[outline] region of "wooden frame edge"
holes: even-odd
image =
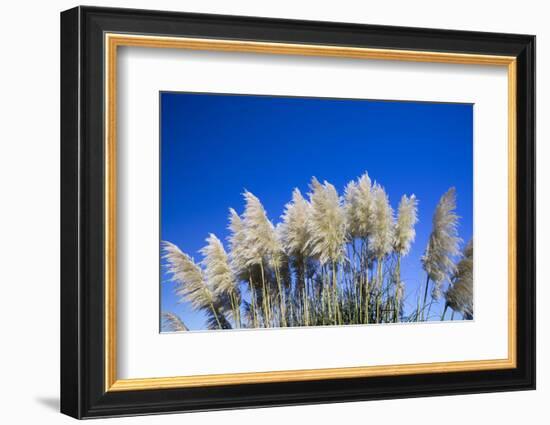
[[[509,369],[515,367],[515,363],[511,358],[501,360],[452,362],[411,364],[386,366],[349,367],[343,368],[311,369],[267,372],[221,374],[190,376],[184,376],[160,378],[126,379],[115,380],[107,391],[127,391],[199,387],[229,385],[251,384],[273,382],[312,381],[327,379],[339,379],[410,375],[420,373],[440,373],[491,370]]]
[[[517,60],[515,59],[508,64],[508,329],[508,355],[514,369],[517,367]]]
[[[423,373],[438,373],[512,369],[517,367],[517,184],[517,122],[517,59],[513,56],[507,56],[387,49],[380,49],[321,45],[244,41],[198,38],[173,37],[104,33],[105,59],[105,129],[105,234],[105,355],[104,392],[111,392],[264,383],[404,375]],[[116,103],[117,49],[121,46],[146,47],[239,52],[352,58],[361,59],[460,64],[506,66],[508,74],[508,292],[508,359],[354,367],[208,375],[180,376],[163,378],[117,379],[116,327]]]

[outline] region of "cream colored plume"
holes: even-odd
[[[311,209],[308,228],[309,228],[310,237],[307,246],[313,256],[318,258],[321,264],[325,264],[329,262],[336,262],[340,260],[343,254],[343,245],[345,241],[345,235],[346,229],[344,212],[337,192],[333,185],[325,181],[322,186],[314,176],[310,185],[311,191],[309,195],[310,199]]]
[[[166,328],[171,332],[177,332],[190,331],[179,316],[174,313],[168,312],[162,312],[162,318],[164,322]]]
[[[293,192],[292,197],[292,201],[286,204],[284,214],[282,215],[283,223],[278,226],[280,230],[280,236],[287,254],[293,256],[302,256],[307,255],[306,245],[310,237],[309,232],[308,224],[311,207],[307,200],[304,199],[300,191],[296,188]]]
[[[394,231],[394,223],[393,210],[390,205],[387,194],[383,188],[376,183],[373,188],[374,212],[372,247],[375,256],[380,259],[392,251],[392,245],[394,238],[393,229]]]
[[[164,257],[167,262],[168,269],[168,273],[172,274],[172,280],[177,283],[176,293],[183,300],[190,302],[195,309],[211,309],[214,302],[214,295],[212,290],[208,287],[201,268],[195,263],[191,257],[184,253],[175,245],[169,242],[164,242],[163,245],[165,254]]]
[[[228,238],[230,253],[230,262],[233,272],[238,275],[246,272],[250,258],[250,252],[247,247],[246,242],[246,233],[244,224],[241,218],[233,208],[230,208],[229,223],[228,228],[231,232]]]
[[[464,250],[463,257],[458,264],[452,279],[452,284],[445,294],[446,302],[453,310],[461,312],[466,315],[473,316],[473,241],[470,241]]]
[[[213,234],[210,234],[206,240],[207,245],[200,251],[204,258],[202,262],[205,268],[205,273],[206,279],[216,294],[221,294],[228,295],[237,292],[236,282],[230,266],[229,259],[221,241]]]
[[[403,194],[398,209],[398,215],[394,235],[394,250],[401,255],[405,256],[409,252],[411,245],[415,238],[415,225],[418,221],[417,216],[417,201],[415,195],[411,195],[410,198]]]
[[[275,267],[279,266],[282,258],[283,248],[273,225],[268,218],[264,208],[259,199],[250,192],[245,190],[244,197],[246,204],[243,216],[243,220],[245,231],[245,243],[250,254],[246,265],[260,264],[265,258]]]
[[[347,231],[351,238],[366,238],[371,235],[374,227],[375,213],[375,208],[371,180],[366,172],[356,181],[352,181],[346,186],[345,193],[345,202],[344,207],[346,218]]]
[[[459,254],[459,244],[461,240],[458,236],[457,228],[458,224],[458,217],[455,212],[456,206],[456,192],[453,186],[442,196],[437,206],[433,217],[432,226],[432,230],[426,250],[422,258],[422,264],[430,279],[434,282],[434,286],[432,295],[436,300],[440,295],[440,291],[442,282],[448,279],[454,272],[456,268],[452,258]]]

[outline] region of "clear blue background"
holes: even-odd
[[[418,199],[419,222],[416,227],[417,236],[410,253],[402,262],[402,276],[406,286],[405,312],[415,308],[417,291],[426,282],[420,260],[430,235],[432,215],[440,197],[451,185],[457,188],[457,211],[460,217],[459,232],[465,243],[472,237],[473,143],[473,106],[468,104],[456,104],[236,95],[178,93],[162,92],[161,97],[161,239],[174,243],[198,261],[202,258],[198,252],[210,231],[226,243],[229,206],[241,213],[243,209],[242,192],[246,189],[258,196],[272,221],[278,222],[295,186],[305,195],[312,176],[329,181],[342,194],[347,183],[367,172],[386,189],[395,211],[402,194],[415,194]],[[175,284],[161,271],[161,311],[177,312],[191,330],[204,329],[204,316],[191,310],[186,303],[179,303],[173,292]],[[434,306],[431,312],[440,314],[443,302]]]

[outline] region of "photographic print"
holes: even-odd
[[[80,6],[61,13],[61,360],[60,411],[75,418],[103,417],[359,401],[535,389],[536,356],[535,129],[535,39],[534,35],[342,23]]]
[[[240,329],[418,323],[431,321],[474,320],[473,235],[473,104],[174,92],[160,92],[161,197],[160,286],[160,332],[179,332]]]

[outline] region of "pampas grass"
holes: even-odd
[[[190,302],[193,307],[197,309],[209,308],[213,301],[214,294],[207,285],[201,268],[194,261],[190,256],[184,253],[175,245],[169,242],[165,242],[164,245],[165,258],[167,263],[167,270],[172,276],[172,280],[178,283],[176,294],[186,301]]]
[[[424,296],[424,304],[426,304],[428,290],[430,281],[433,281],[432,296],[432,300],[438,300],[441,295],[441,287],[444,281],[448,280],[457,268],[452,258],[459,254],[459,245],[461,240],[458,236],[458,217],[455,212],[456,206],[456,190],[452,186],[440,199],[436,207],[432,222],[432,231],[424,254],[421,259],[423,267],[427,274]]]
[[[251,261],[251,252],[248,248],[246,241],[246,232],[245,225],[242,219],[234,209],[230,207],[228,231],[230,229],[230,234],[228,237],[230,252],[229,256],[231,269],[235,276],[236,282],[245,281],[248,287],[250,293],[251,301],[249,305],[248,311],[252,327],[258,327],[258,316],[257,307],[256,284],[253,279],[253,268],[248,265]]]
[[[170,332],[180,332],[189,331],[188,327],[184,323],[180,317],[174,313],[168,312],[162,312],[162,318],[163,322],[162,327]]]
[[[416,233],[415,230],[415,225],[418,221],[417,214],[417,206],[418,202],[414,194],[409,197],[403,195],[399,204],[397,220],[394,235],[394,250],[401,256],[407,255],[415,238]]]
[[[396,254],[396,264],[394,273],[395,287],[395,291],[394,322],[397,322],[401,310],[404,291],[404,284],[401,280],[401,258],[409,253],[411,246],[414,241],[416,235],[415,226],[418,220],[417,215],[417,200],[414,194],[409,197],[403,195],[399,203],[397,220],[395,225],[393,247]]]
[[[419,296],[417,309],[406,316],[404,306],[409,286],[401,277],[401,259],[409,254],[416,237],[415,225],[418,221],[418,201],[415,195],[401,197],[395,216],[388,194],[380,184],[372,182],[368,174],[364,174],[347,184],[342,198],[332,183],[312,178],[307,199],[295,188],[277,226],[273,224],[259,198],[249,191],[243,193],[244,209],[241,215],[234,209],[229,210],[227,249],[217,236],[210,234],[200,252],[202,260],[198,263],[172,243],[163,241],[164,263],[167,272],[175,283],[175,291],[181,301],[206,314],[208,328],[212,329],[357,324],[429,320],[429,307],[438,301],[438,292],[445,281],[451,282],[445,294],[445,307],[459,312],[467,319],[473,315],[472,288],[473,253],[469,244],[457,264],[454,260],[459,255],[458,218],[456,214],[456,195],[453,187],[442,196],[433,215],[432,229],[427,247],[421,261],[427,277],[423,303]],[[187,328],[172,312],[163,315],[165,329],[174,330]],[[427,303],[429,281],[433,282],[432,299]]]
[[[221,242],[214,234],[210,234],[206,241],[208,244],[199,251],[204,257],[203,261],[206,279],[214,291],[214,295],[220,298],[227,297],[231,305],[231,311],[235,324],[240,328],[240,312],[238,306],[240,303],[240,291],[237,285],[236,280],[230,266],[229,259]]]
[[[233,274],[231,270],[228,257],[224,248],[221,242],[214,234],[210,234],[206,240],[207,245],[200,250],[200,253],[204,256],[203,263],[205,266],[205,272],[206,278],[217,294],[226,294],[238,292]]]
[[[196,264],[192,258],[185,254],[175,245],[169,242],[164,242],[165,259],[167,263],[167,270],[172,276],[172,280],[177,283],[176,294],[183,300],[189,302],[194,309],[206,311],[213,318],[220,329],[224,327],[221,323],[226,321],[221,317],[219,302],[212,287],[206,283],[202,269]]]
[[[245,191],[244,195],[245,203],[245,210],[243,216],[243,220],[245,231],[245,243],[250,253],[247,265],[260,265],[266,260],[274,264],[279,262],[282,254],[282,247],[274,227],[267,217],[265,210],[259,199],[249,191]]]
[[[473,242],[471,239],[464,250],[462,258],[456,266],[456,270],[451,280],[451,284],[445,295],[446,304],[442,317],[443,320],[447,308],[449,307],[456,311],[461,313],[467,319],[473,319]]]
[[[367,238],[372,234],[375,224],[375,205],[371,180],[366,172],[359,178],[357,182],[353,181],[346,186],[345,193],[345,208],[347,229],[348,233],[352,239],[357,238],[363,239]]]
[[[326,181],[322,184],[314,177],[311,182],[310,187],[311,190],[310,195],[311,211],[308,222],[309,238],[307,246],[310,250],[312,256],[317,258],[322,265],[337,262],[341,259],[344,253],[345,229],[345,218],[340,199],[334,186]]]
[[[229,220],[229,224],[228,228],[231,232],[228,238],[231,255],[230,260],[231,268],[236,275],[247,274],[249,268],[248,265],[251,261],[251,254],[247,246],[246,237],[245,226],[241,218],[233,208],[230,208]]]
[[[344,211],[341,205],[341,200],[334,186],[326,181],[322,184],[314,177],[311,182],[310,202],[311,208],[308,225],[310,237],[307,246],[313,257],[317,258],[322,268],[329,264],[331,276],[329,285],[328,269],[323,272],[323,278],[327,277],[327,282],[323,282],[323,291],[327,314],[330,318],[332,323],[336,324],[341,322],[341,313],[338,299],[339,295],[337,284],[337,264],[342,260],[344,253],[344,244],[346,233],[346,224]]]
[[[311,206],[303,197],[299,189],[294,189],[292,196],[292,201],[286,204],[284,214],[282,215],[283,223],[281,223],[280,230],[281,239],[283,243],[285,251],[291,256],[307,256],[307,245],[310,238],[310,234],[308,226],[310,215]]]
[[[259,265],[261,270],[264,316],[264,322],[269,326],[273,318],[271,306],[272,302],[272,292],[266,272],[266,266],[270,265],[273,269],[276,279],[277,291],[276,295],[279,301],[280,310],[279,319],[281,326],[286,326],[286,310],[280,275],[280,270],[283,259],[283,249],[277,233],[274,226],[268,218],[264,208],[259,199],[249,191],[245,191],[244,195],[245,203],[245,210],[243,216],[243,220],[245,231],[245,243],[250,253],[248,264],[250,266]]]
[[[302,299],[301,306],[303,309],[302,315],[304,324],[309,326],[310,318],[309,291],[307,279],[307,258],[309,252],[307,246],[310,239],[310,233],[308,225],[311,211],[311,207],[308,201],[304,199],[298,188],[293,190],[292,201],[286,204],[284,213],[281,217],[283,221],[277,228],[286,254],[293,263],[296,274],[295,294],[297,299]],[[298,305],[296,310],[300,310],[300,305]]]
[[[373,189],[374,206],[373,235],[372,247],[374,254],[378,260],[383,259],[386,255],[390,253],[392,249],[394,224],[393,210],[390,205],[388,197],[384,189],[380,185],[375,185]]]
[[[383,295],[382,291],[383,281],[384,259],[391,251],[394,238],[394,223],[393,210],[389,203],[388,197],[384,189],[376,183],[373,188],[374,210],[372,249],[377,264],[376,283],[375,287],[376,291],[376,322],[380,322],[382,299]]]

